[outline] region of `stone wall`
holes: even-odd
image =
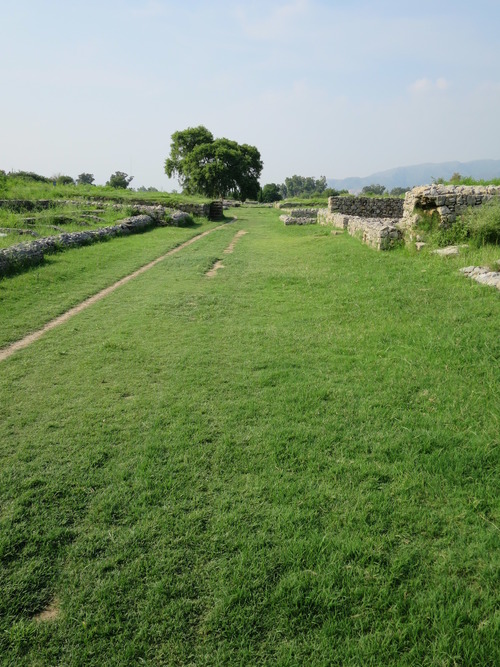
[[[151,211],[151,215],[141,214],[125,219],[114,225],[93,230],[65,233],[55,236],[44,237],[28,243],[20,243],[0,250],[0,277],[19,270],[42,263],[45,255],[76,247],[87,245],[114,237],[142,232],[151,227],[172,224],[179,224],[187,217],[186,213],[179,211],[170,211],[166,216],[164,207],[148,207],[155,210]],[[160,208],[163,212],[164,216],[160,216]]]
[[[386,250],[390,249],[402,241],[403,235],[401,231],[395,226],[399,221],[399,219],[364,218],[356,216],[344,216],[345,227],[350,235],[360,239],[366,244],[379,250]]]
[[[406,193],[404,203],[401,225],[406,229],[411,229],[415,224],[417,219],[415,209],[431,214],[435,212],[439,217],[440,224],[445,227],[449,226],[456,220],[457,216],[461,214],[469,207],[475,207],[483,205],[487,201],[500,198],[500,186],[453,186],[437,185],[433,185],[417,187]]]
[[[352,216],[368,218],[387,218],[394,219],[403,217],[403,210],[404,200],[399,198],[391,198],[387,197],[383,198],[367,197],[347,197],[337,196],[328,198],[328,209],[331,214],[343,214],[348,216]]]
[[[293,209],[284,211],[284,214],[280,216],[280,220],[284,222],[285,225],[295,225],[316,224],[318,220],[318,208],[293,208]]]
[[[138,210],[145,208],[170,208],[160,204],[156,204],[150,200],[132,199],[128,201],[117,202],[112,200],[104,200],[98,197],[85,199],[71,200],[61,200],[57,199],[49,200],[0,200],[0,208],[5,208],[14,212],[18,212],[39,211],[58,206],[65,206],[80,207],[97,205],[102,206],[109,206],[119,210],[123,208],[131,208]],[[209,217],[211,203],[202,204],[198,203],[181,203],[175,205],[175,210],[179,210],[188,213],[197,217]]]

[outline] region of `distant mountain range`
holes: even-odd
[[[439,163],[429,163],[395,168],[381,172],[377,172],[365,177],[350,177],[342,179],[327,179],[328,186],[337,189],[347,189],[351,191],[359,191],[365,186],[373,184],[382,184],[389,190],[395,187],[410,187],[429,184],[435,179],[440,178],[447,180],[456,172],[464,176],[469,176],[475,179],[485,179],[500,178],[500,160],[489,160],[478,160],[467,162],[456,161]]]

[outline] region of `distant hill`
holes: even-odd
[[[463,176],[469,176],[475,179],[488,179],[500,177],[500,160],[478,160],[467,162],[461,162],[457,161],[440,163],[429,163],[395,168],[375,173],[365,177],[350,177],[342,179],[327,179],[329,187],[359,191],[366,185],[377,184],[383,185],[390,190],[395,187],[410,187],[429,184],[436,178],[443,178],[447,181],[456,171]]]

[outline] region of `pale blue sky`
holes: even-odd
[[[0,0],[0,91],[0,168],[33,170],[43,174],[92,172],[101,184],[117,169],[135,176],[132,186],[176,187],[162,172],[172,132],[202,123],[217,135],[258,146],[265,164],[261,182],[280,182],[292,174],[341,178],[415,163],[500,158],[500,38],[500,0],[423,0],[408,2],[401,0],[256,0],[249,2],[218,0],[100,0]]]

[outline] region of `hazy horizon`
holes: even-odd
[[[150,186],[169,190],[177,186],[162,171],[173,131],[202,124],[219,136],[258,146],[265,164],[261,182],[282,182],[291,174],[342,179],[410,165],[500,158],[497,118],[500,105],[500,76],[497,65],[500,48],[496,34],[500,18],[500,3],[490,0],[474,3],[424,0],[419,3],[310,0],[258,0],[251,3],[197,0],[179,5],[169,0],[110,0],[79,2],[19,0],[3,8],[0,30],[4,64],[0,76],[4,99],[0,129],[0,169],[36,171],[45,175],[91,172],[101,184],[117,169],[134,176],[131,187]]]

